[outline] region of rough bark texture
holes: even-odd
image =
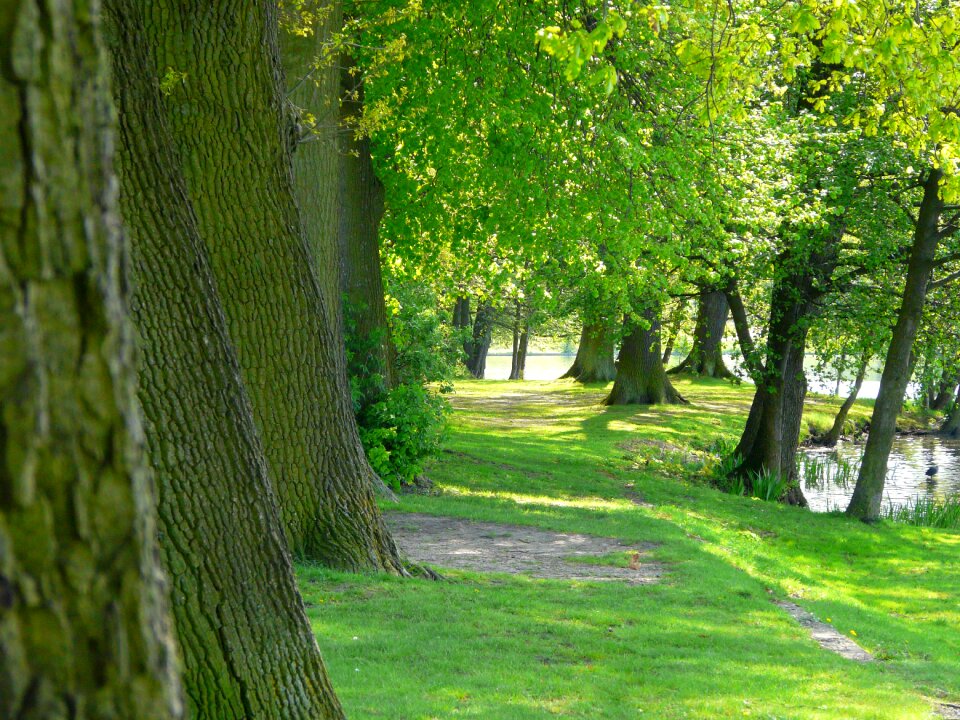
[[[207,251],[200,235],[160,103],[159,88],[149,66],[137,0],[107,0],[113,27],[114,82],[120,114],[119,159],[122,210],[130,234],[135,293],[134,313],[141,346],[140,396],[146,419],[146,435],[159,490],[161,546],[171,580],[174,615],[184,659],[184,683],[194,720],[343,718],[343,714],[330,685],[299,596],[262,447],[216,291]]]
[[[922,317],[928,286],[939,241],[939,221],[943,206],[939,193],[940,171],[931,171],[924,184],[924,194],[918,214],[901,306],[886,357],[879,390],[871,418],[870,430],[853,495],[846,514],[868,521],[877,519],[880,513],[888,459],[896,429],[896,423],[911,374],[911,352]]]
[[[395,385],[394,369],[396,353],[391,337],[386,308],[380,258],[379,227],[384,211],[384,188],[374,171],[369,137],[357,137],[357,124],[362,114],[362,95],[355,78],[345,72],[342,77],[344,98],[341,107],[340,157],[339,172],[339,231],[340,289],[344,304],[343,311],[351,331],[360,337],[369,339],[369,357],[364,365],[379,368],[387,389]],[[352,61],[344,60],[345,65],[352,66]]]
[[[339,173],[340,72],[337,61],[323,51],[342,24],[340,0],[306,0],[300,8],[297,3],[284,3],[284,10],[290,14],[289,23],[309,26],[311,30],[307,35],[290,31],[280,32],[281,56],[287,85],[285,110],[289,113],[289,129],[290,145],[293,150],[294,187],[302,221],[303,233],[315,262],[314,266],[324,302],[331,310],[327,323],[342,333],[340,312],[341,290],[339,273],[338,220],[339,189],[336,179]],[[299,16],[298,10],[312,15],[312,21]]]
[[[844,426],[850,410],[855,403],[863,383],[869,362],[869,357],[862,362],[858,370],[852,390],[841,406],[836,416],[833,424],[830,430],[821,438],[821,442],[824,446],[831,447],[835,447],[843,432]]]
[[[952,409],[949,413],[940,429],[941,433],[950,437],[960,437],[960,388],[958,388]]]
[[[481,301],[478,305],[473,327],[472,338],[467,349],[467,367],[470,373],[477,379],[484,379],[487,356],[492,339],[492,331],[495,311],[489,303]]]
[[[583,327],[576,357],[571,367],[562,377],[567,378],[572,378],[582,383],[605,383],[615,379],[617,372],[614,356],[614,333],[603,323],[585,323]]]
[[[700,376],[722,378],[729,378],[733,375],[725,365],[722,352],[722,341],[730,310],[726,297],[722,291],[709,290],[701,293],[699,300],[692,347],[686,359],[675,368],[671,369],[671,373],[688,373]]]
[[[164,98],[170,129],[183,161],[185,179],[214,275],[279,500],[289,545],[295,553],[340,569],[403,572],[401,560],[375,502],[373,488],[380,483],[365,459],[358,437],[343,366],[344,355],[333,308],[324,299],[303,233],[293,191],[290,154],[292,122],[282,98],[282,80],[278,62],[275,5],[267,0],[252,3],[226,0],[215,3],[178,3],[163,0],[149,5],[145,36],[155,47],[154,67],[161,76],[169,67],[188,73]],[[246,72],[236,72],[239,57]]]
[[[42,720],[138,718],[168,720],[184,717],[165,582],[156,545],[156,501],[142,446],[142,431],[136,402],[132,334],[126,308],[126,252],[119,229],[111,155],[113,118],[98,14],[85,3],[26,0],[6,4],[0,15],[0,381],[0,718]]]
[[[605,405],[640,404],[675,404],[685,402],[670,382],[663,365],[660,338],[660,322],[659,311],[649,311],[646,317],[649,326],[645,329],[629,321],[625,322],[625,335],[617,362],[617,373],[613,388],[605,401]]]

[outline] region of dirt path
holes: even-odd
[[[437,567],[527,575],[540,578],[603,581],[620,581],[632,584],[650,584],[658,581],[663,571],[662,567],[642,558],[653,545],[630,545],[614,539],[575,534],[550,532],[530,527],[479,522],[449,517],[420,514],[390,513],[386,519],[397,542],[408,557],[417,562]],[[567,559],[573,557],[596,557],[616,552],[632,552],[631,567],[618,567],[580,563]]]
[[[843,635],[831,625],[820,621],[812,614],[794,603],[787,601],[775,601],[775,603],[793,617],[798,623],[809,631],[813,639],[823,648],[848,659],[860,662],[869,662],[873,660],[873,656],[850,638]]]

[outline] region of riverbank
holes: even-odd
[[[404,497],[389,510],[527,527],[548,532],[594,536],[645,549],[641,561],[658,567],[658,582],[648,584],[534,577],[442,568],[444,582],[349,575],[300,567],[301,583],[321,649],[351,718],[659,718],[899,719],[931,717],[938,703],[960,700],[960,570],[956,564],[960,534],[884,523],[870,527],[835,514],[821,514],[720,493],[688,469],[716,441],[733,442],[744,422],[752,392],[720,381],[677,381],[690,406],[605,408],[598,405],[604,389],[579,387],[569,382],[458,382],[453,423],[446,451],[428,470],[441,495]],[[821,648],[781,603],[794,604],[858,643],[876,659],[862,664]],[[811,397],[804,418],[804,428],[828,425],[840,400]],[[634,556],[613,551],[591,562],[628,567]],[[869,415],[869,403],[860,403],[853,412]]]

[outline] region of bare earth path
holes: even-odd
[[[614,539],[576,534],[551,532],[529,527],[472,521],[456,518],[423,514],[389,513],[387,522],[403,552],[414,561],[436,567],[527,575],[540,578],[600,581],[620,581],[632,584],[649,584],[657,582],[662,573],[662,567],[642,558],[653,545],[630,545]],[[630,567],[616,567],[569,561],[570,557],[594,557],[619,552],[633,553]]]

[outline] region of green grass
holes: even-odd
[[[337,690],[351,718],[648,718],[881,719],[931,717],[932,698],[960,699],[960,533],[885,523],[876,526],[722,493],[689,476],[687,461],[718,440],[735,441],[749,405],[751,391],[716,381],[677,382],[690,406],[610,408],[599,406],[603,387],[582,388],[570,383],[459,382],[455,418],[446,451],[427,471],[444,493],[439,496],[408,496],[388,509],[449,515],[660,544],[650,555],[669,569],[661,584],[652,586],[560,581],[448,571],[444,582],[340,574],[306,566],[299,569],[304,599]],[[789,597],[878,655],[881,661],[861,666],[823,650],[770,599]],[[814,396],[809,402],[804,425],[829,426],[836,402]],[[870,408],[863,403],[852,412],[866,416]]]

